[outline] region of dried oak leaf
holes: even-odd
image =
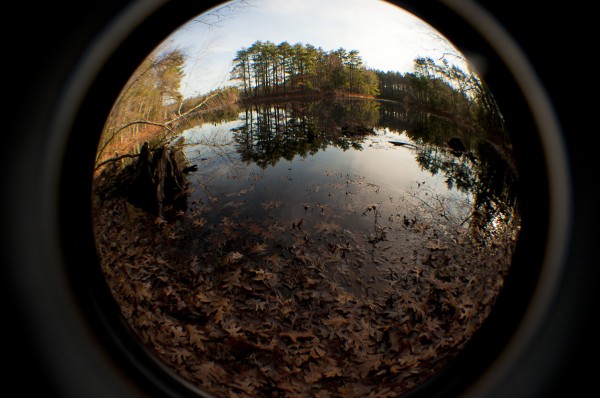
[[[260,388],[264,384],[255,372],[254,372],[250,374],[242,374],[230,385],[235,389],[237,389],[249,396],[257,396],[256,388]]]
[[[300,338],[306,339],[307,338],[313,339],[316,338],[315,334],[311,331],[296,331],[292,330],[288,332],[280,332],[280,336],[291,338],[292,342],[297,343],[297,340]]]
[[[310,364],[309,362],[309,370],[305,372],[304,377],[305,381],[310,384],[312,384],[318,382],[323,376],[323,371],[320,367],[315,364],[311,362]]]
[[[196,377],[200,380],[206,383],[222,383],[227,376],[226,370],[220,365],[212,361],[208,361],[198,365],[194,365],[192,368],[194,371]]]
[[[205,347],[203,342],[209,339],[203,335],[194,325],[186,325],[186,327],[189,337],[189,343],[193,346],[199,349],[203,352],[205,351]]]
[[[310,354],[308,355],[314,359],[322,358],[322,357],[326,355],[326,352],[320,344],[318,344],[311,347]]]
[[[217,301],[212,303],[212,307],[213,309],[211,313],[215,313],[214,317],[215,321],[219,323],[223,321],[223,318],[224,314],[229,312],[231,308],[231,304],[227,298],[221,298],[221,299]]]
[[[172,336],[175,344],[178,344],[182,342],[186,336],[186,334],[182,326],[178,325],[171,325],[169,329]]]
[[[274,254],[263,258],[274,266],[277,267],[281,264],[282,260],[282,259],[279,255]]]
[[[241,268],[238,268],[235,270],[225,278],[225,284],[222,286],[228,291],[229,291],[235,287],[240,287],[242,286],[241,279]]]
[[[337,366],[331,365],[326,368],[327,369],[323,374],[324,377],[329,378],[337,377],[339,376],[343,376],[343,370]]]
[[[189,350],[185,349],[187,348],[182,348],[172,347],[169,354],[170,358],[173,362],[175,362],[180,365],[184,363],[186,359],[190,357],[192,355]]]
[[[224,257],[223,262],[228,265],[230,264],[234,264],[238,262],[245,257],[244,256],[244,255],[236,251],[231,251],[233,252],[230,252]]]
[[[362,363],[358,366],[358,370],[362,379],[366,378],[371,371],[379,369],[382,363],[382,355],[374,355],[370,356]]]
[[[242,328],[243,327],[237,325],[234,321],[226,321],[228,322],[223,322],[222,326],[224,331],[226,331],[230,336],[236,338],[241,337],[244,335],[242,333],[238,333]]]
[[[193,221],[193,226],[197,228],[201,228],[202,227],[206,224],[207,220],[204,218],[200,218],[198,219]]]
[[[249,250],[253,253],[258,254],[262,254],[266,252],[268,248],[268,244],[264,243],[257,243]]]

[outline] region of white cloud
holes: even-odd
[[[196,94],[206,92],[223,84],[236,51],[258,40],[264,41],[298,43],[308,43],[326,50],[332,50],[342,47],[348,50],[357,49],[368,66],[377,69],[407,71],[411,69],[413,59],[419,56],[430,56],[438,58],[444,53],[454,51],[451,45],[445,43],[421,20],[409,13],[389,3],[379,0],[250,0],[252,7],[240,8],[212,28],[200,23],[190,23],[170,39],[182,48],[192,57],[199,56],[202,60],[191,59],[186,71],[189,78],[185,94]]]

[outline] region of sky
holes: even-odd
[[[276,44],[286,41],[292,45],[298,43],[309,44],[327,51],[343,48],[347,50],[358,50],[366,67],[386,71],[398,71],[404,73],[412,71],[413,60],[420,56],[428,56],[437,59],[443,58],[466,69],[464,57],[437,31],[420,19],[396,6],[380,0],[246,0],[242,3],[236,0],[228,3],[230,7],[215,14],[214,9],[196,17],[176,31],[161,44],[160,48],[183,50],[187,57],[181,91],[184,97],[192,97],[229,84],[229,74],[237,51],[257,41],[270,41]]]

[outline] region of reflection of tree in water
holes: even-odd
[[[364,136],[343,134],[342,127],[352,125],[371,127],[378,122],[378,103],[373,101],[319,101],[310,103],[297,103],[255,104],[246,108],[242,117],[244,123],[234,130],[235,139],[239,146],[239,152],[243,161],[254,162],[261,167],[273,166],[281,159],[291,160],[296,156],[305,157],[313,155],[331,145],[345,149],[361,149],[361,141]]]
[[[362,149],[363,136],[349,136],[340,133],[341,128],[350,124],[405,132],[418,146],[416,159],[420,166],[434,175],[443,173],[448,188],[471,194],[473,199],[473,209],[468,221],[484,231],[494,220],[501,219],[505,221],[512,219],[516,204],[516,195],[513,188],[516,178],[516,174],[507,156],[508,150],[497,150],[506,146],[505,137],[493,131],[485,131],[464,121],[453,120],[449,115],[441,116],[428,112],[408,111],[396,102],[360,101],[321,101],[306,103],[255,104],[246,108],[243,117],[244,123],[234,131],[242,161],[253,162],[263,168],[273,166],[281,159],[292,160],[295,156],[308,157],[331,145],[344,149]],[[459,139],[465,150],[457,151],[449,146],[449,141]]]
[[[510,221],[517,211],[518,204],[514,187],[516,182],[516,176],[507,163],[500,155],[489,143],[481,142],[478,147],[477,152],[482,160],[481,165],[477,168],[478,176],[472,189],[475,199],[475,204],[473,214],[475,224],[483,228],[497,219],[501,219],[506,222]]]
[[[443,173],[447,187],[471,194],[473,198],[473,207],[470,219],[474,226],[486,230],[494,220],[501,219],[505,221],[511,220],[516,210],[516,194],[514,187],[517,178],[515,172],[509,165],[509,160],[505,159],[486,138],[470,132],[461,134],[465,147],[471,149],[464,152],[458,152],[446,146],[439,145],[439,141],[448,143],[437,135],[432,138],[422,136],[413,138],[420,144],[416,159],[420,166],[434,175],[439,173]]]
[[[243,116],[244,124],[234,130],[235,140],[239,146],[239,150],[242,160],[248,162],[254,162],[263,168],[275,164],[281,159],[291,160],[295,155],[305,156],[314,153],[328,145],[315,127],[310,117],[303,112],[299,112],[293,104],[286,103],[270,106],[255,106],[251,108],[246,108]]]
[[[429,145],[423,145],[418,151],[416,159],[423,169],[427,170],[433,174],[444,173],[446,186],[471,195],[470,213],[461,219],[453,219],[453,223],[461,226],[469,222],[474,232],[479,231],[485,235],[491,234],[499,228],[513,228],[517,225],[512,222],[518,222],[518,205],[514,188],[515,176],[507,167],[505,162],[497,158],[498,154],[484,143],[480,143],[478,153],[480,157],[472,158],[454,155],[450,150]],[[432,201],[437,200],[439,194],[434,191],[427,200]],[[439,206],[427,206],[432,209],[445,211]],[[430,187],[419,187],[422,191]]]

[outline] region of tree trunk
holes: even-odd
[[[190,168],[184,155],[181,146],[175,145],[169,146],[165,145],[153,151],[149,150],[149,146],[146,142],[142,147],[137,162],[130,166],[131,169],[125,172],[129,177],[129,183],[125,184],[126,195],[131,203],[157,216],[162,218],[166,209],[173,210],[180,210],[185,209],[186,203],[185,189],[187,185],[185,174]]]

